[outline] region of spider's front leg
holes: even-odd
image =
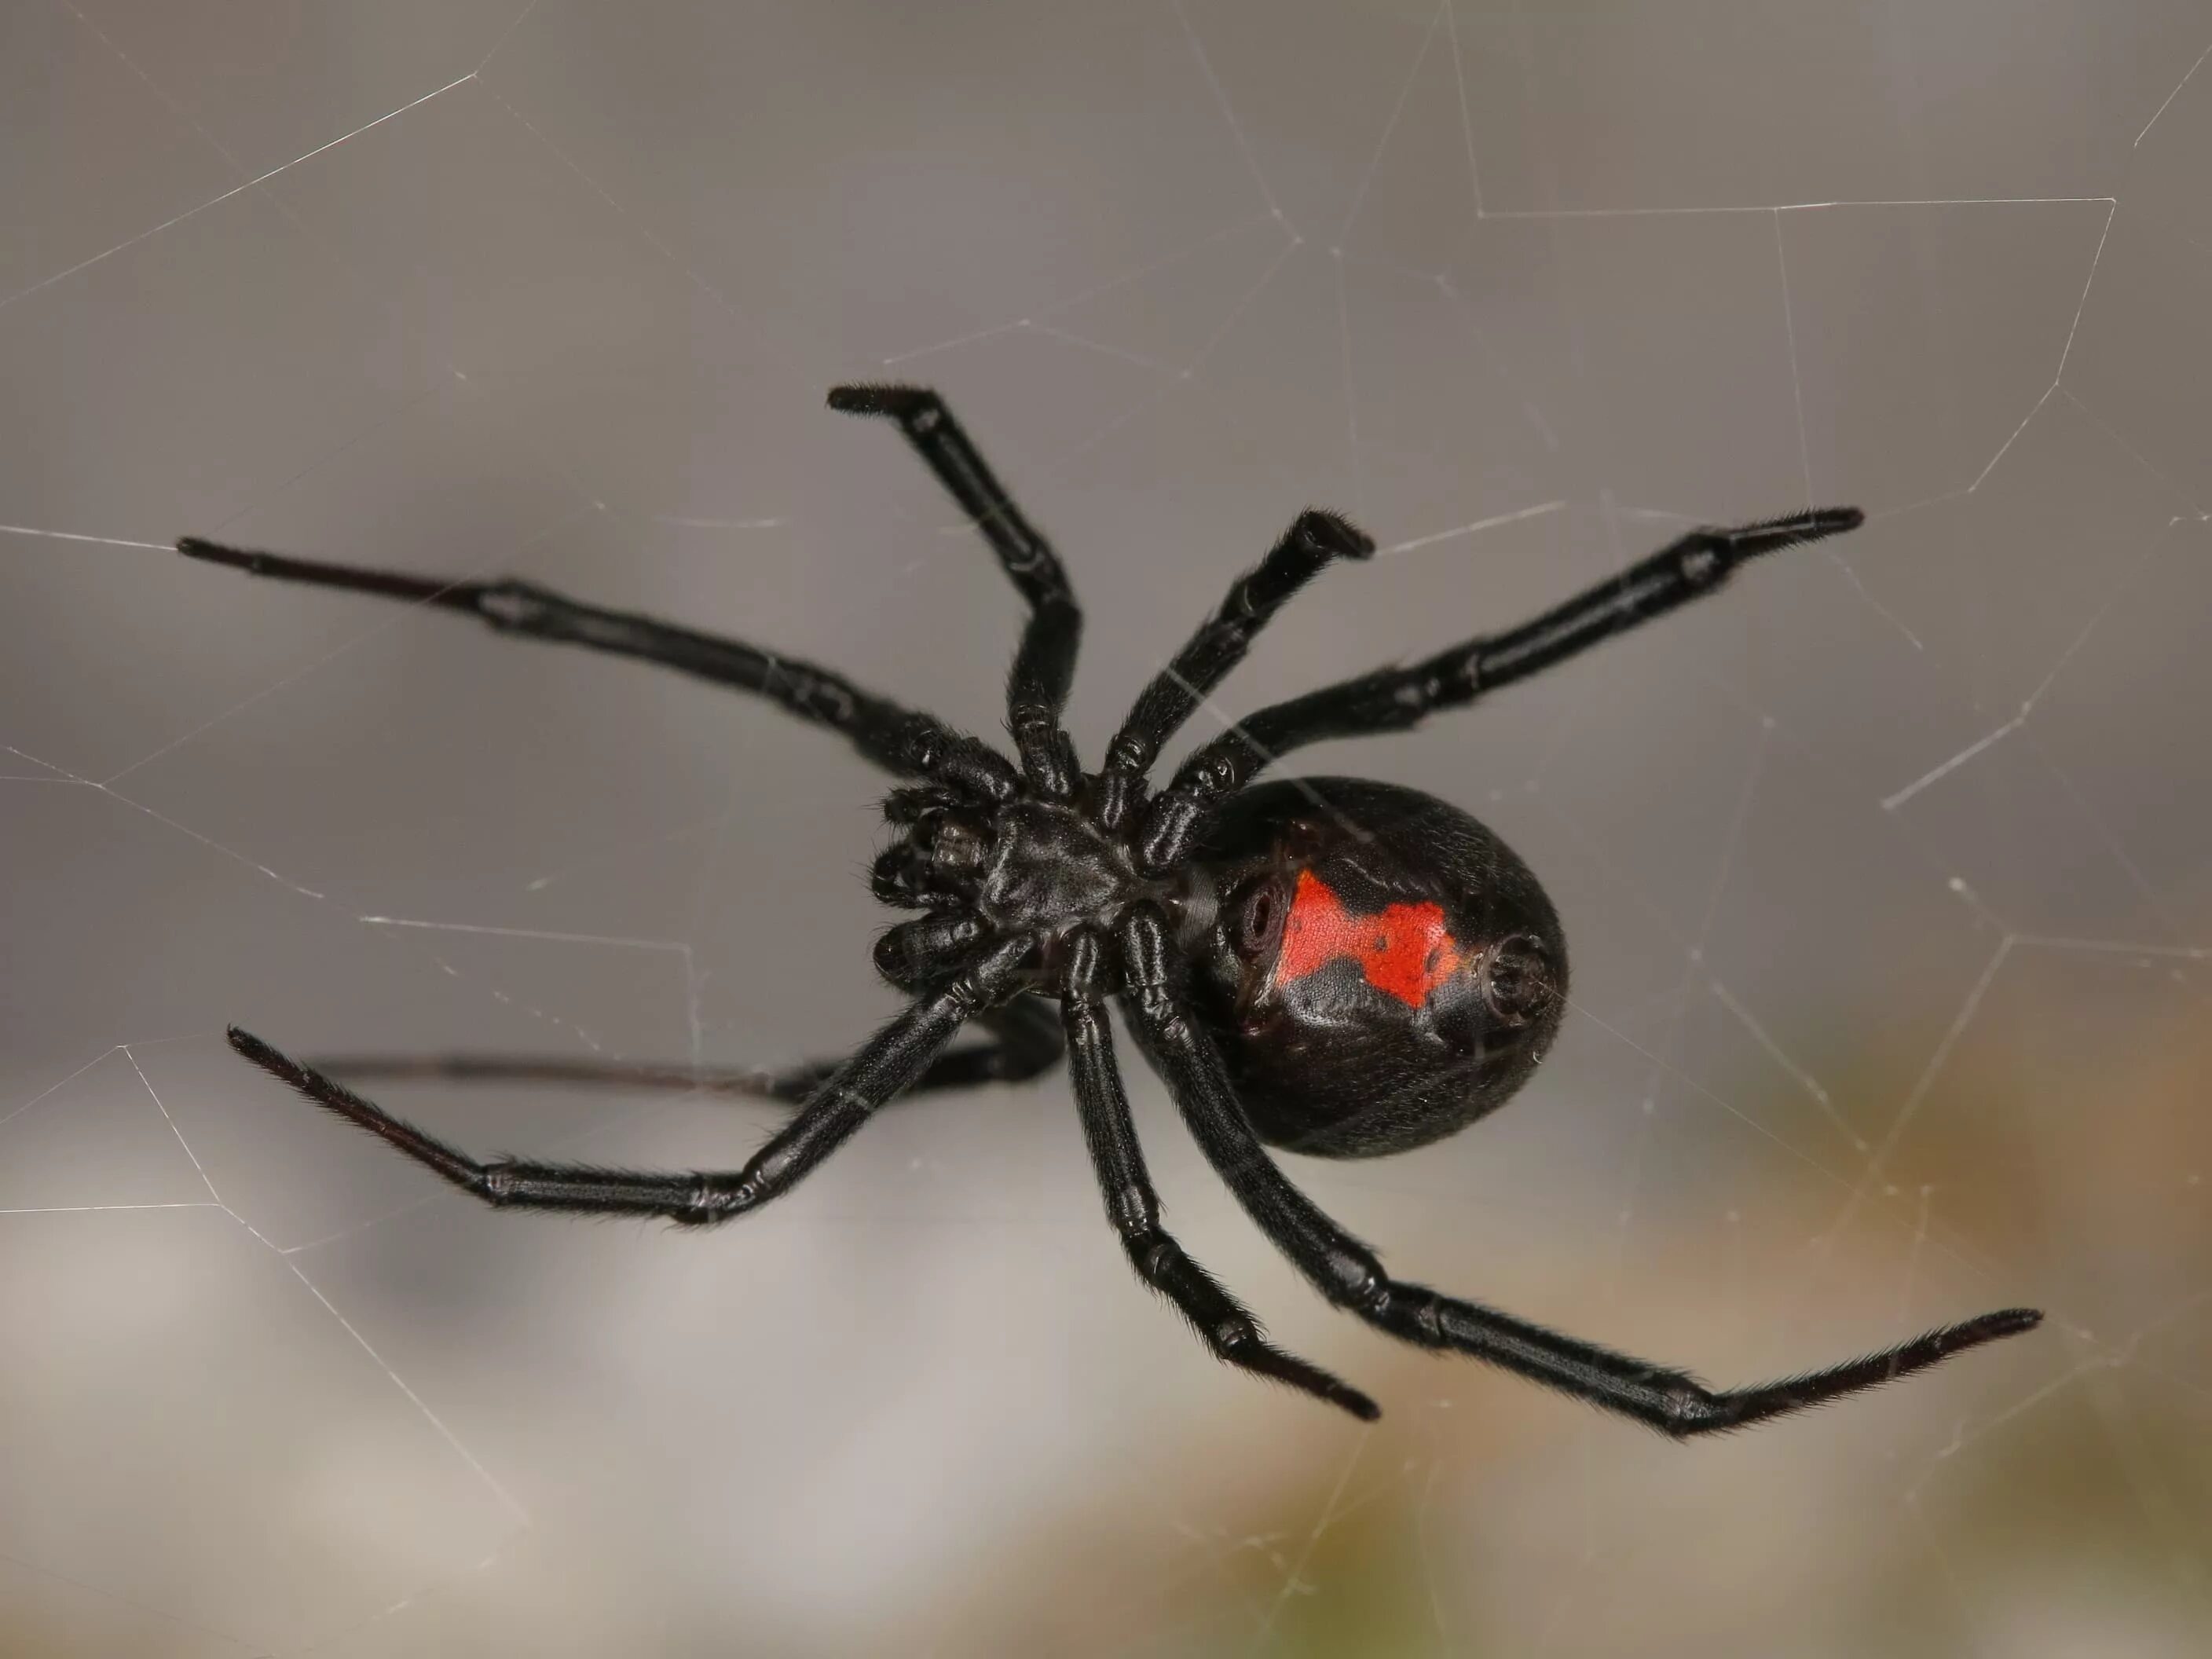
[[[1750,559],[1856,529],[1864,520],[1856,507],[1816,509],[1736,527],[1695,530],[1615,575],[1504,634],[1474,637],[1410,665],[1381,668],[1261,709],[1193,752],[1151,805],[1139,838],[1144,868],[1154,874],[1173,867],[1195,842],[1219,805],[1284,754],[1315,742],[1406,730],[1438,712],[1462,707],[1505,684],[1531,676],[1719,589],[1736,568]]]
[[[1079,769],[1071,740],[1059,722],[1073,680],[1083,620],[1071,583],[1050,543],[1028,520],[939,394],[930,388],[898,385],[845,385],[831,388],[827,401],[833,410],[890,418],[989,544],[1030,611],[1008,679],[1008,726],[1026,775],[1040,793],[1058,799],[1072,794]]]
[[[470,1194],[495,1206],[549,1209],[602,1214],[657,1215],[691,1225],[714,1224],[758,1207],[789,1190],[854,1133],[878,1109],[914,1083],[963,1024],[1002,997],[1032,951],[1030,940],[1015,939],[997,946],[973,967],[929,992],[879,1030],[837,1073],[822,1085],[801,1110],[740,1169],[733,1171],[639,1172],[514,1159],[477,1161],[236,1027],[228,1035],[236,1051],[310,1100],[367,1130]]]
[[[712,683],[760,696],[799,718],[843,734],[864,757],[902,776],[979,776],[988,788],[1011,793],[1015,781],[1010,766],[976,741],[861,687],[830,668],[644,616],[588,604],[525,580],[426,576],[292,556],[185,537],[175,544],[184,556],[272,580],[367,594],[467,614],[503,634],[585,647],[665,666]]]

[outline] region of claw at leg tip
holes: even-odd
[[[832,410],[866,415],[896,415],[913,403],[919,394],[915,387],[896,384],[850,383],[830,387],[825,401]]]
[[[271,1064],[289,1064],[282,1054],[267,1042],[240,1026],[234,1024],[227,1027],[226,1036],[234,1050],[254,1063],[266,1066]]]

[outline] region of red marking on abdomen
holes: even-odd
[[[1449,931],[1442,907],[1436,902],[1393,903],[1376,915],[1356,915],[1347,910],[1333,890],[1310,870],[1299,873],[1275,967],[1277,982],[1296,981],[1346,957],[1358,962],[1367,983],[1416,1009],[1462,965],[1462,958]]]

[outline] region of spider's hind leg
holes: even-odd
[[[1067,987],[1062,1006],[1077,1099],[1087,1146],[1109,1217],[1138,1276],[1177,1306],[1215,1356],[1231,1365],[1286,1384],[1370,1422],[1381,1415],[1374,1401],[1319,1366],[1267,1343],[1256,1320],[1160,1225],[1160,1203],[1146,1170],[1115,1058],[1100,987],[1108,952],[1103,938],[1086,927],[1070,940]]]
[[[1170,977],[1166,931],[1156,911],[1140,908],[1123,922],[1121,942],[1130,986],[1127,1003],[1204,1156],[1267,1237],[1323,1296],[1395,1338],[1423,1348],[1467,1354],[1680,1439],[1732,1429],[1820,1405],[1924,1370],[1960,1352],[2035,1328],[2043,1316],[2035,1310],[2014,1308],[1984,1314],[1856,1360],[1778,1381],[1728,1390],[1710,1389],[1686,1372],[1619,1352],[1387,1274],[1375,1254],[1328,1217],[1281,1173],[1255,1134],[1214,1044],[1183,1006]]]
[[[465,1084],[527,1084],[622,1091],[653,1091],[713,1097],[766,1100],[799,1105],[848,1063],[849,1056],[803,1061],[783,1068],[704,1068],[640,1061],[584,1060],[516,1054],[463,1053],[425,1055],[319,1055],[305,1063],[309,1069],[350,1082],[432,1081]],[[1051,1071],[1065,1053],[1060,1025],[1048,1003],[1025,995],[975,1017],[990,1038],[950,1048],[934,1059],[900,1098],[925,1093],[1027,1080]]]
[[[963,1024],[1007,995],[1029,951],[1028,941],[1015,939],[996,948],[973,966],[917,998],[865,1042],[741,1168],[728,1170],[645,1172],[508,1158],[481,1161],[385,1110],[313,1066],[304,1066],[240,1029],[232,1027],[228,1038],[238,1053],[314,1103],[360,1127],[489,1206],[602,1214],[657,1215],[690,1225],[712,1225],[757,1208],[787,1192],[855,1133],[880,1107],[914,1085]]]

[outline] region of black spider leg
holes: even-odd
[[[584,604],[518,579],[487,581],[419,576],[239,549],[189,536],[176,543],[179,554],[262,576],[425,604],[472,615],[500,631],[633,657],[764,696],[798,717],[842,732],[866,757],[896,774],[976,780],[994,799],[1011,795],[1016,781],[1010,767],[976,740],[953,732],[935,720],[860,689],[833,670],[648,617]]]
[[[1048,541],[1028,520],[938,393],[930,389],[902,386],[848,385],[831,388],[827,403],[835,410],[893,418],[902,433],[988,541],[1030,611],[1008,677],[1008,727],[1026,775],[1041,793],[1058,799],[1070,795],[1079,770],[1071,740],[1059,722],[1073,680],[1083,617],[1067,576]]]
[[[921,997],[879,1030],[789,1122],[736,1171],[630,1172],[571,1164],[474,1159],[234,1026],[228,1036],[236,1051],[313,1101],[371,1133],[489,1205],[602,1214],[660,1215],[686,1224],[710,1226],[756,1208],[787,1192],[855,1132],[877,1109],[914,1081],[963,1024],[1003,990],[1031,951],[1030,940],[1015,939],[998,946],[977,965]]]
[[[570,1085],[610,1090],[647,1090],[801,1103],[850,1061],[846,1058],[816,1060],[781,1068],[697,1068],[678,1065],[568,1059],[532,1055],[458,1053],[422,1056],[343,1055],[311,1058],[306,1066],[350,1082],[418,1081]],[[1053,1069],[1065,1053],[1060,1020],[1051,1007],[1036,997],[1024,996],[976,1016],[975,1023],[992,1034],[992,1039],[951,1048],[939,1054],[899,1097],[903,1100],[927,1092],[1027,1080]]]
[[[1152,805],[1138,842],[1146,870],[1161,872],[1181,860],[1218,805],[1283,753],[1317,741],[1407,729],[1437,711],[1462,706],[1490,690],[1533,674],[1718,588],[1737,566],[1750,558],[1856,528],[1864,517],[1856,507],[1820,509],[1741,527],[1694,531],[1616,575],[1505,634],[1473,638],[1409,666],[1379,669],[1261,709],[1193,753]]]
[[[1677,1438],[1735,1428],[1814,1406],[1921,1370],[1966,1349],[2033,1328],[2043,1317],[2036,1310],[2007,1309],[1939,1329],[1886,1351],[1802,1376],[1728,1391],[1710,1390],[1688,1374],[1616,1352],[1386,1274],[1375,1254],[1331,1220],[1280,1173],[1251,1130],[1214,1046],[1171,986],[1169,937],[1159,913],[1146,905],[1131,912],[1119,935],[1134,1021],[1206,1157],[1261,1229],[1323,1295],[1389,1334],[1419,1346],[1472,1355],[1605,1409],[1636,1419]]]
[[[1086,926],[1069,939],[1067,983],[1061,1006],[1074,1089],[1085,1139],[1109,1217],[1139,1278],[1174,1302],[1217,1358],[1234,1366],[1279,1381],[1371,1422],[1381,1415],[1375,1401],[1322,1369],[1268,1344],[1253,1316],[1159,1225],[1160,1201],[1150,1182],[1122,1085],[1100,988],[1108,952],[1101,936]]]
[[[1100,821],[1109,829],[1118,826],[1141,787],[1142,780],[1163,748],[1206,696],[1243,659],[1251,642],[1285,604],[1334,559],[1366,560],[1374,551],[1373,541],[1342,519],[1327,512],[1303,512],[1264,560],[1236,579],[1214,614],[1201,623],[1170,663],[1140,693],[1109,745],[1101,779]]]

